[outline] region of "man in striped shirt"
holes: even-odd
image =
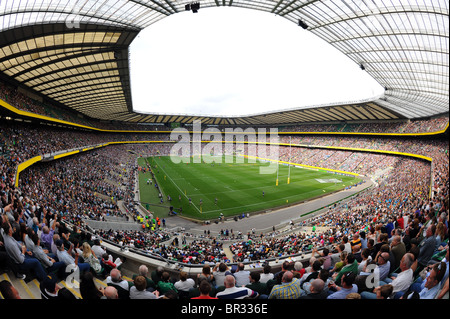
[[[286,271],[282,277],[282,283],[273,287],[269,296],[269,299],[297,299],[301,296],[301,292],[300,283],[299,279],[295,278],[291,271]]]
[[[248,288],[244,287],[236,287],[235,284],[235,280],[234,276],[228,274],[225,278],[224,284],[226,289],[216,294],[217,299],[236,299],[253,298],[251,299],[257,298],[259,294],[256,292]]]

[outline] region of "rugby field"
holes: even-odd
[[[224,158],[218,159],[219,163],[194,163],[192,157],[189,163],[174,163],[170,157],[166,156],[139,158],[138,162],[141,167],[151,166],[155,176],[154,180],[149,172],[139,172],[141,203],[157,216],[162,217],[167,217],[171,205],[177,214],[181,209],[184,216],[202,220],[215,219],[222,213],[225,217],[258,211],[262,211],[296,203],[337,191],[356,184],[362,181],[357,177],[331,173],[321,170],[308,169],[292,166],[290,168],[286,165],[279,165],[277,186],[277,173],[267,174],[260,174],[260,167],[270,165],[266,162],[245,159],[244,163],[240,163],[241,159],[233,158],[233,163],[226,163]],[[161,203],[158,194],[160,190],[164,202]],[[155,182],[158,182],[159,190],[155,188]],[[152,178],[152,183],[146,183]],[[288,184],[288,174],[290,178]]]

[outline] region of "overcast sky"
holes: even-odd
[[[134,110],[138,112],[168,114],[235,115],[245,115],[326,104],[342,103],[370,98],[382,94],[383,90],[376,82],[348,58],[326,43],[287,19],[269,13],[239,8],[221,7],[217,8],[201,8],[198,13],[184,12],[169,16],[141,31],[130,46],[130,63],[132,98]]]

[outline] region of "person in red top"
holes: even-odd
[[[200,296],[191,298],[192,299],[219,299],[215,297],[211,297],[209,294],[211,290],[211,285],[207,280],[203,280],[200,284],[199,286]]]
[[[399,227],[403,232],[404,228],[404,223],[403,214],[401,214],[400,218],[397,219],[397,222]]]

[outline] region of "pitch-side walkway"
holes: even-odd
[[[166,218],[166,224],[167,228],[183,227],[188,232],[199,234],[209,230],[212,234],[216,234],[225,229],[232,230],[235,234],[240,231],[245,235],[253,229],[258,235],[262,232],[272,231],[273,226],[280,228],[292,221],[297,222],[325,212],[329,206],[336,202],[342,201],[374,185],[371,179],[367,178],[364,183],[350,189],[344,190],[302,203],[265,213],[251,215],[250,217],[236,220],[230,219],[223,222],[215,223],[215,220],[211,220],[211,224],[207,225],[202,225],[177,216]],[[317,211],[312,214],[302,217],[299,216],[313,211]]]

